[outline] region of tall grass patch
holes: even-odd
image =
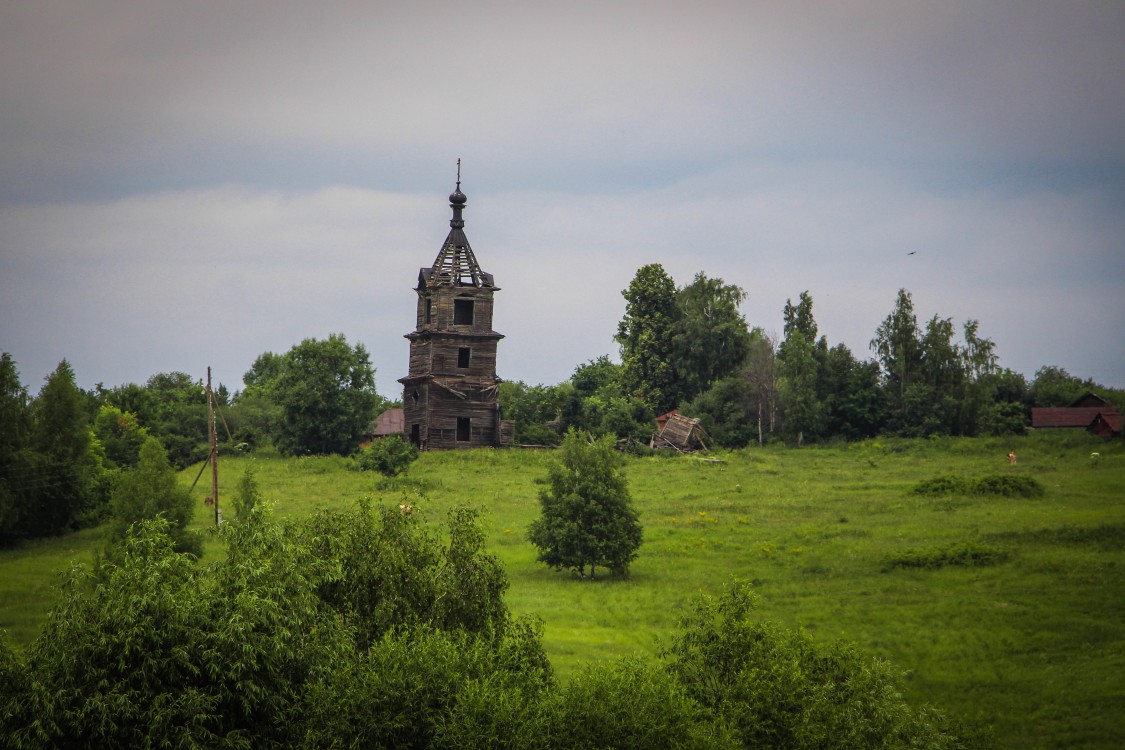
[[[998,564],[1008,559],[1008,551],[995,546],[973,541],[908,549],[893,553],[884,558],[883,569],[889,571],[897,568],[934,570],[945,567],[983,567]]]

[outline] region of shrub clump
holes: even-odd
[[[1013,497],[1039,497],[1045,495],[1045,490],[1041,483],[1032,477],[1019,475],[993,475],[980,478],[976,481],[974,489],[976,494],[982,494],[999,495]]]
[[[974,495],[997,495],[1009,497],[1039,497],[1045,495],[1045,490],[1041,483],[1032,477],[1019,475],[990,475],[974,479],[951,476],[943,476],[921,481],[911,488],[911,494],[924,495],[969,494]]]
[[[1000,563],[1007,559],[1008,554],[1004,549],[976,542],[960,542],[946,545],[909,549],[888,555],[884,561],[884,570],[888,571],[897,568],[907,568],[932,570],[950,566],[961,567],[983,567]]]
[[[360,470],[371,471],[377,471],[387,477],[396,476],[403,472],[418,458],[419,452],[417,447],[400,436],[396,435],[390,435],[376,440],[361,450],[356,458],[356,464]]]

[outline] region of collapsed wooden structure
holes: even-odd
[[[650,442],[650,448],[672,448],[681,452],[690,452],[698,449],[709,450],[708,442],[710,438],[702,426],[699,419],[690,418],[674,411],[661,416],[662,425],[657,433]]]
[[[455,449],[510,444],[514,438],[514,424],[500,419],[498,393],[501,380],[496,373],[497,345],[504,335],[492,330],[493,294],[499,290],[492,275],[482,270],[465,235],[462,211],[468,199],[460,190],[460,175],[449,199],[453,214],[448,235],[432,266],[420,268],[415,291],[417,295],[416,329],[404,336],[410,341],[409,375],[398,380],[403,386],[403,433],[421,449]]]

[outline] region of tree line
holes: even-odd
[[[157,514],[154,507],[142,508],[130,488],[141,482],[159,507],[182,530],[190,519],[190,502],[167,489],[167,474],[208,459],[208,396],[203,382],[182,372],[158,373],[142,384],[130,383],[106,389],[101,383],[88,392],[78,387],[73,367],[64,359],[33,398],[21,381],[16,363],[8,352],[0,357],[0,521],[0,547],[20,540],[55,535],[115,519],[119,525]],[[335,453],[352,454],[360,436],[388,402],[376,393],[371,359],[362,344],[350,345],[342,335],[332,334],[325,340],[306,339],[284,354],[262,353],[244,377],[244,389],[232,395],[223,384],[215,390],[220,453],[241,452],[269,443],[289,455]],[[182,535],[178,548],[197,549],[198,541]]]
[[[1026,430],[1032,406],[1063,406],[1090,389],[1125,410],[1125,391],[1104,388],[1051,365],[1039,369],[1032,380],[998,365],[994,342],[982,335],[976,319],[957,325],[938,315],[920,324],[909,292],[902,290],[870,341],[873,358],[859,358],[843,343],[831,345],[818,329],[809,292],[785,303],[781,339],[748,322],[738,310],[747,293],[740,287],[698,272],[690,283],[679,288],[658,263],[641,267],[624,291],[626,309],[615,336],[620,348],[620,363],[605,355],[577,366],[569,379],[556,385],[500,384],[501,416],[515,421],[517,442],[554,445],[570,428],[640,446],[653,435],[655,417],[674,408],[699,419],[715,443],[730,448],[771,441],[806,442],[897,436],[1017,434]],[[158,373],[143,383],[80,390],[69,362],[62,361],[33,398],[21,382],[15,361],[5,352],[0,367],[0,545],[100,523],[110,516],[113,492],[123,473],[137,468],[146,439],[157,439],[173,468],[184,468],[208,457],[207,395],[202,382],[182,372]],[[232,394],[221,384],[214,395],[219,411],[220,452],[243,451],[268,443],[287,455],[354,453],[362,434],[382,410],[397,403],[377,394],[370,355],[362,344],[350,345],[341,334],[305,340],[283,353],[263,352],[243,376],[243,388]]]
[[[740,287],[698,272],[690,283],[679,288],[659,263],[641,267],[624,291],[626,308],[615,338],[620,347],[620,364],[605,355],[578,366],[568,381],[552,386],[506,383],[501,386],[501,406],[506,417],[516,419],[517,441],[555,444],[568,427],[643,443],[654,433],[654,417],[676,408],[700,421],[716,443],[732,448],[778,440],[794,444],[831,440],[855,440],[884,435],[911,437],[1021,434],[1029,427],[1032,406],[1065,406],[1090,389],[1121,408],[1125,408],[1125,391],[1106,388],[1055,366],[1040,367],[1032,379],[999,365],[994,341],[982,335],[979,320],[967,320],[958,328],[952,319],[938,315],[920,323],[909,291],[902,289],[869,343],[873,358],[858,357],[843,342],[832,345],[819,331],[808,290],[785,302],[781,338],[749,324],[738,309],[747,293]]]

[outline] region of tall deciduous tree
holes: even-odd
[[[751,333],[751,342],[744,375],[753,387],[756,400],[755,410],[757,427],[756,432],[759,444],[764,444],[766,434],[772,435],[775,429],[780,398],[778,383],[777,343],[775,334],[767,334],[760,328],[754,328]]]
[[[979,337],[979,321],[971,319],[964,323],[963,330],[964,345],[960,349],[963,381],[959,420],[963,434],[976,435],[983,429],[992,430],[984,421],[986,416],[993,419],[1000,417],[991,406],[996,396],[996,390],[993,385],[992,378],[997,368],[997,359],[994,342],[990,339]]]
[[[861,362],[855,360],[849,368],[846,388],[841,393],[834,407],[837,420],[837,428],[834,433],[852,440],[877,436],[885,421],[886,402],[881,389],[879,367],[875,361],[868,360]]]
[[[633,507],[622,465],[623,458],[615,451],[611,438],[605,437],[591,443],[576,430],[570,430],[563,441],[558,460],[549,470],[546,489],[540,492],[541,516],[529,527],[529,538],[539,551],[538,559],[556,569],[568,569],[593,579],[597,567],[608,568],[617,575],[626,575],[642,541],[642,530],[637,513]]]
[[[276,437],[277,448],[290,454],[349,454],[354,451],[361,431],[374,419],[381,400],[375,389],[374,372],[366,348],[360,343],[350,347],[343,334],[331,334],[326,340],[306,339],[291,349],[285,356],[284,365],[269,389],[281,410]]]
[[[1090,381],[1084,381],[1072,375],[1063,368],[1056,366],[1043,366],[1036,371],[1031,386],[1031,396],[1032,404],[1036,407],[1053,407],[1068,406],[1093,385]]]
[[[673,361],[674,352],[672,339],[679,314],[675,299],[676,293],[674,282],[660,264],[649,264],[640,268],[627,289],[622,292],[626,300],[625,315],[619,324],[616,339],[621,346],[622,368],[622,385],[627,395],[638,398],[657,413],[662,413],[675,406],[680,396]]]
[[[912,386],[914,396],[912,413],[907,416],[906,423],[911,426],[910,433],[919,435],[942,434],[959,434],[964,431],[958,419],[963,395],[964,374],[962,352],[955,340],[955,327],[951,318],[943,318],[935,314],[927,323],[920,341],[921,349],[920,380]]]
[[[787,299],[783,312],[784,327],[783,334],[786,340],[799,333],[808,341],[816,342],[818,329],[813,313],[813,301],[810,293],[806,290],[801,292],[797,305],[793,305],[791,300]]]
[[[579,397],[584,398],[597,394],[612,396],[622,396],[621,377],[622,366],[611,361],[608,356],[603,355],[576,367],[570,379]]]
[[[817,393],[818,369],[813,344],[799,333],[784,342],[779,353],[780,370],[779,387],[784,407],[785,432],[794,438],[799,446],[806,437],[816,438],[821,431],[823,420],[823,409]]]
[[[920,333],[910,293],[900,288],[893,310],[877,329],[870,345],[881,367],[885,392],[889,395],[890,415],[896,426],[904,424],[906,420],[908,387],[918,378],[922,355]]]
[[[750,346],[750,332],[744,317],[737,308],[746,298],[746,292],[736,285],[724,283],[720,278],[709,278],[701,272],[696,274],[692,283],[678,290],[675,297],[678,313],[672,336],[674,363],[681,399],[688,400],[703,392],[718,380],[732,373],[743,363]]]
[[[975,319],[968,319],[963,326],[963,336],[965,344],[961,351],[965,374],[972,382],[996,372],[997,368],[997,357],[995,353],[995,343],[990,339],[978,336],[979,326],[979,321]]]
[[[786,432],[800,445],[805,437],[817,437],[823,429],[824,409],[818,392],[821,379],[821,364],[817,357],[816,341],[817,327],[812,311],[813,301],[808,291],[803,291],[796,306],[788,299],[784,309],[784,339],[778,349],[779,373],[779,387],[784,404]],[[823,348],[828,349],[825,341]]]

